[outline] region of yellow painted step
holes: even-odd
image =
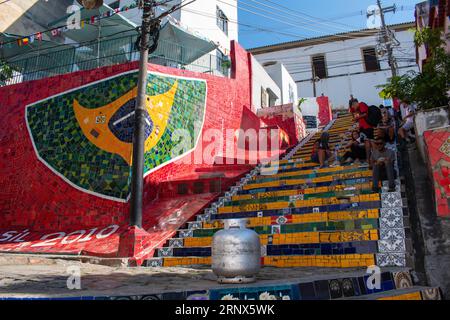
[[[338,268],[361,267],[365,267],[375,265],[375,254],[348,254],[346,255],[332,255],[310,256],[272,256],[262,257],[263,265],[283,268],[294,267],[333,267]],[[163,260],[163,266],[166,267],[184,266],[197,265],[211,265],[211,257],[165,257]]]
[[[369,230],[339,231],[302,232],[298,233],[278,234],[269,235],[265,234],[260,235],[261,246],[270,244],[268,238],[270,235],[273,239],[271,244],[274,245],[295,244],[326,243],[335,243],[357,241],[379,241],[378,230],[374,229]],[[184,247],[188,248],[197,247],[210,247],[212,244],[212,237],[191,237],[187,238],[184,238]]]
[[[294,224],[318,222],[332,222],[363,219],[379,219],[379,209],[369,209],[371,210],[351,211],[323,212],[316,213],[298,214],[290,215],[291,218],[289,223]],[[248,219],[249,223],[248,224],[249,227],[265,226],[277,224],[273,222],[279,217],[276,216],[272,217],[257,217]],[[223,224],[221,220],[215,220],[211,222],[203,222],[202,227],[204,229],[214,229],[223,228]]]
[[[301,200],[293,201],[294,207],[298,208],[305,207],[316,207],[320,206],[329,205],[340,204],[349,201],[350,203],[367,202],[376,201],[380,201],[380,193],[373,193],[375,194],[360,195],[348,198],[350,200],[342,200],[335,197],[325,198],[319,199]],[[218,211],[219,214],[227,213],[242,212],[246,212],[262,210],[275,210],[288,208],[291,202],[283,201],[281,202],[263,203],[249,204],[245,204],[238,206],[228,206],[219,208]]]
[[[338,268],[361,267],[365,267],[375,265],[375,254],[348,254],[346,255],[332,255],[310,256],[268,256],[263,258],[263,264],[266,266],[270,266],[283,268],[292,267],[334,267]]]
[[[348,190],[351,191],[349,188],[351,186],[341,185],[335,186],[329,186],[301,189],[287,190],[264,192],[260,193],[248,194],[237,195],[232,197],[232,201],[259,199],[272,198],[288,196],[293,196],[302,194],[306,195],[331,192],[336,192]],[[364,183],[362,184],[354,185],[355,190],[362,190],[369,189],[372,187],[371,183]]]
[[[355,179],[367,177],[372,177],[372,171],[367,170],[365,171],[348,173],[338,174],[331,176],[320,177],[309,179],[278,180],[266,182],[262,183],[248,184],[242,187],[245,190],[257,189],[267,187],[277,187],[285,185],[285,186],[294,185],[299,185],[308,183],[329,182],[340,179]]]
[[[300,170],[287,172],[277,173],[272,174],[268,175],[266,174],[270,171],[265,171],[266,175],[262,175],[255,177],[253,177],[253,180],[263,179],[267,178],[286,177],[288,177],[298,175],[306,175],[316,173],[320,174],[331,173],[340,171],[356,169],[359,168],[359,165],[352,165],[350,166],[340,166],[318,169]]]

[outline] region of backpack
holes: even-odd
[[[381,122],[382,116],[381,110],[376,106],[373,105],[368,108],[368,114],[366,118],[366,122],[373,127],[376,127]]]

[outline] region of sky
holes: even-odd
[[[239,43],[248,49],[261,46],[319,36],[367,28],[366,12],[368,7],[376,4],[376,0],[238,0],[239,12]],[[414,21],[414,5],[422,0],[384,0],[381,4],[385,7],[396,5],[398,10],[394,13],[386,13],[386,24],[392,24]]]

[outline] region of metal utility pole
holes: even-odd
[[[386,47],[388,58],[389,63],[392,73],[393,77],[397,76],[397,69],[396,62],[395,58],[393,54],[393,50],[390,37],[390,32],[385,22],[385,18],[384,14],[390,12],[396,12],[396,5],[392,6],[383,8],[381,2],[381,0],[377,0],[377,3],[381,20],[381,30],[383,38],[383,41]],[[374,11],[370,14],[367,15],[369,16],[378,14]]]
[[[140,54],[138,87],[138,91],[134,117],[134,133],[133,140],[131,196],[130,209],[130,226],[142,227],[143,190],[144,156],[145,133],[146,107],[147,68],[148,63],[149,51],[150,34],[154,32],[155,28],[159,28],[159,20],[155,22],[155,10],[156,4],[154,0],[143,0],[143,17],[139,44],[140,50]],[[155,38],[154,42],[153,46],[155,46]]]
[[[314,66],[313,64],[312,71],[312,79],[313,89],[313,93],[314,97],[317,97],[317,92],[316,83],[321,81],[321,79],[320,78],[316,76],[316,71]]]

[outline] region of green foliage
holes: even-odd
[[[223,60],[221,64],[221,67],[225,69],[227,69],[231,68],[231,61],[229,60]]]
[[[301,106],[303,103],[304,102],[308,99],[305,98],[300,98],[297,106],[299,111],[302,112]]]
[[[0,59],[0,86],[5,85],[7,80],[13,77],[13,73],[15,70],[14,68],[10,66],[4,61]]]
[[[388,83],[377,87],[382,89],[379,95],[383,98],[391,98],[396,97],[402,100],[407,100],[416,102],[421,109],[430,109],[447,105],[449,104],[450,100],[447,94],[450,82],[450,55],[446,53],[444,47],[445,43],[442,39],[442,30],[426,28],[421,31],[416,31],[414,39],[416,46],[426,45],[430,53],[421,73],[414,72],[410,72],[404,75],[391,78]]]

